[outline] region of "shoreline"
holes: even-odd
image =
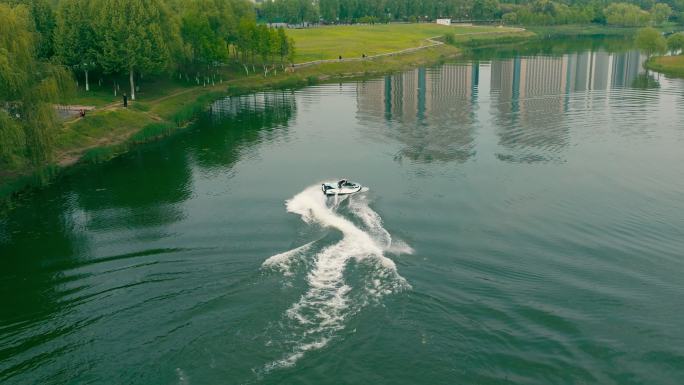
[[[126,110],[115,102],[101,106],[90,113],[85,118],[66,121],[63,125],[64,129],[58,134],[64,145],[56,149],[54,162],[40,167],[28,167],[0,174],[0,208],[3,202],[32,189],[46,186],[70,169],[105,162],[146,143],[158,141],[187,129],[199,113],[206,110],[212,102],[221,98],[246,94],[272,89],[293,89],[318,84],[357,80],[389,74],[423,66],[435,65],[461,57],[471,48],[513,46],[541,40],[575,36],[628,36],[636,32],[636,28],[621,28],[602,26],[584,26],[570,25],[550,27],[531,27],[527,30],[523,29],[516,35],[493,33],[477,36],[461,35],[452,43],[440,43],[385,54],[363,60],[325,60],[312,65],[294,65],[294,72],[284,71],[265,77],[260,72],[212,85],[190,87],[152,99],[135,100]],[[73,125],[82,127],[68,128]]]
[[[684,77],[684,55],[677,55],[675,56],[655,56],[646,61],[643,65],[648,69],[660,73],[668,77],[683,79]]]
[[[76,168],[105,162],[144,144],[161,140],[185,130],[192,124],[199,113],[205,111],[212,102],[224,97],[242,95],[272,89],[300,88],[312,85],[364,79],[402,71],[420,66],[433,65],[461,56],[462,50],[450,44],[439,44],[409,52],[354,62],[328,62],[299,68],[289,73],[282,72],[266,77],[260,74],[243,77],[206,87],[198,86],[153,100],[131,102],[128,108],[110,105],[96,109],[84,118],[78,118],[64,122],[62,132],[58,134],[63,136],[69,133],[69,126],[92,124],[105,121],[109,126],[117,126],[114,133],[96,139],[84,146],[56,149],[54,161],[41,167],[29,167],[0,174],[0,207],[7,204],[6,200],[36,188],[45,187],[67,172]],[[134,120],[143,126],[118,127]]]

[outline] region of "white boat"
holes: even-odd
[[[322,184],[322,191],[326,196],[347,195],[368,191],[368,188],[361,185],[357,183],[343,179],[337,182],[326,182]]]

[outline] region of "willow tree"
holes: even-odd
[[[22,158],[27,158],[34,164],[38,165],[50,160],[52,151],[52,134],[59,124],[52,104],[68,91],[72,82],[67,71],[55,66],[38,61],[36,56],[38,39],[28,7],[21,5],[11,7],[5,4],[0,4],[0,162],[7,164],[20,162]]]
[[[56,1],[44,0],[2,0],[1,2],[8,4],[11,6],[24,5],[29,13],[32,24],[31,29],[36,33],[34,46],[38,57],[42,59],[50,59],[53,55],[53,37],[55,26],[55,15],[53,7]]]
[[[651,27],[648,27],[639,29],[635,37],[635,45],[650,58],[653,55],[663,53],[667,50],[667,42],[666,40],[659,31]]]
[[[671,35],[667,38],[667,46],[670,51],[672,55],[678,54],[684,54],[682,51],[684,48],[684,32],[678,32]]]
[[[89,92],[89,71],[95,67],[98,59],[97,50],[98,48],[94,26],[92,21],[94,11],[89,0],[61,0],[58,8],[55,36],[55,47],[56,55],[62,63],[76,70],[83,71],[85,79],[85,90]]]
[[[100,46],[99,55],[99,62],[105,71],[109,73],[128,73],[130,84],[130,98],[135,101],[135,74],[157,73],[167,68],[171,63],[171,51],[167,39],[176,39],[172,36],[165,36],[164,24],[169,16],[164,2],[157,0],[100,0],[97,6],[99,14],[96,23],[96,29]]]

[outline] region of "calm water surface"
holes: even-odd
[[[638,52],[611,52],[592,43],[583,48],[481,54],[474,60],[360,82],[263,93],[219,100],[194,128],[167,141],[139,149],[102,166],[76,172],[27,198],[0,219],[0,383],[10,384],[681,384],[684,378],[684,81],[644,74]],[[318,182],[345,176],[370,186],[368,194],[338,201],[322,199]]]

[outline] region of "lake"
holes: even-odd
[[[215,102],[191,129],[162,142],[144,146],[103,165],[79,169],[23,199],[0,219],[0,383],[12,384],[682,384],[684,366],[684,82],[643,71],[644,57],[618,41],[585,40],[476,51],[466,60],[368,80],[231,97]],[[348,178],[370,187],[369,192],[350,197],[323,198],[320,182]]]

